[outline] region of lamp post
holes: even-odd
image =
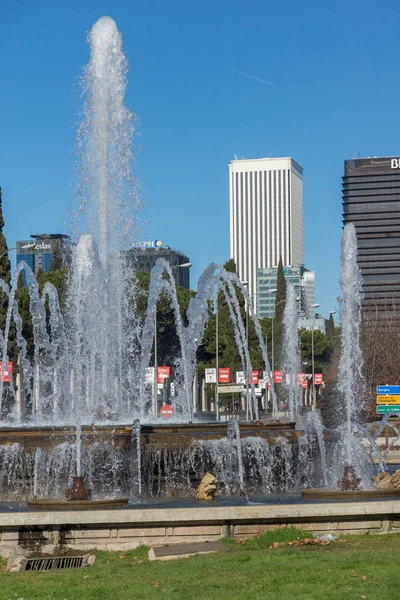
[[[7,254],[12,251],[17,250],[17,247],[13,247],[3,252],[0,256],[0,260]],[[32,249],[37,245],[34,243],[29,243],[21,247],[21,249]]]
[[[153,396],[154,398],[153,403],[153,407],[154,417],[158,416],[157,398],[158,396],[158,359],[157,336],[157,303],[156,301],[154,320],[154,367],[153,390]],[[189,262],[176,265],[170,266],[171,269],[178,268],[190,268],[193,264]]]
[[[271,325],[272,333],[272,370],[274,371],[275,366],[274,355],[274,325],[275,313],[276,309],[281,303],[286,302],[286,298],[277,303],[275,306],[274,316],[272,318],[272,327]],[[276,289],[273,289],[269,290],[269,293],[276,294],[278,290]],[[296,301],[300,301],[302,297],[296,297]]]
[[[248,422],[249,416],[249,394],[248,385],[249,373],[245,371],[245,379],[246,401],[246,419]],[[248,325],[249,327],[248,310],[248,302],[246,299],[245,304],[246,313],[245,311],[245,327],[246,345],[249,354]],[[244,286],[248,289],[248,281],[243,281],[242,284]]]
[[[315,371],[314,348],[314,324],[317,317],[314,314],[314,317],[312,321],[312,407],[314,411],[316,405],[315,388]],[[335,309],[334,311],[329,311],[329,313],[325,312],[326,313],[321,313],[317,316],[321,316],[325,314],[334,314],[336,313]],[[310,306],[313,308],[318,308],[320,304],[314,304]]]
[[[300,359],[301,357],[301,342],[302,336],[306,333],[311,331],[309,330],[311,329],[307,328],[300,334],[299,339],[299,343]],[[308,383],[307,386],[307,390],[304,391],[304,404],[307,405],[308,387]],[[306,362],[302,362],[302,365],[306,366],[307,365],[310,363]]]
[[[216,376],[215,397],[215,401],[216,421],[219,421],[219,402],[218,381],[219,357],[219,339],[218,334],[219,334],[218,311],[219,289],[219,284],[217,291],[216,308]]]
[[[314,325],[316,317],[315,312],[314,313],[314,317],[313,317],[311,329],[312,329],[312,408],[314,411],[316,402],[315,395],[315,368],[314,355]],[[314,304],[310,306],[313,308],[318,308],[320,304]]]

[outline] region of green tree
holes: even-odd
[[[0,278],[9,285],[11,284],[11,265],[8,253],[8,245],[3,231],[5,223],[4,222],[2,206],[2,190],[0,186]],[[16,370],[18,359],[18,346],[16,336],[16,327],[14,321],[11,321],[9,330],[7,351],[9,360],[14,363],[14,373]],[[0,291],[0,327],[3,334],[4,334],[6,325],[7,313],[9,306],[9,301],[7,295]]]
[[[330,315],[326,332],[327,336],[331,339],[333,339],[335,335],[336,331],[333,315],[331,312]]]
[[[218,296],[218,361],[219,367],[226,367],[231,369],[231,376],[234,381],[236,371],[242,371],[243,367],[240,354],[236,344],[234,326],[224,291],[220,290]],[[209,309],[210,313],[208,322],[205,329],[201,348],[198,354],[199,363],[198,368],[199,373],[204,373],[205,368],[216,368],[216,312],[214,303],[209,303]],[[245,331],[247,326],[248,345],[251,365],[253,369],[262,372],[264,368],[262,354],[255,326],[247,309],[244,297],[236,286],[236,292],[238,300],[241,320]],[[266,319],[261,325],[264,338],[268,335],[270,341],[271,337],[270,325],[271,320]],[[231,259],[224,264],[225,271],[236,272],[235,260]],[[205,390],[209,398],[213,397],[215,392],[215,385],[207,385]],[[220,404],[232,402],[232,397],[227,395],[220,395]]]
[[[58,242],[54,248],[52,254],[53,254],[49,269],[50,272],[56,271],[63,268],[65,265],[64,266],[63,254],[62,254],[60,242],[58,240]]]
[[[323,334],[318,330],[314,330],[314,371],[318,373],[325,372],[330,362],[333,344],[331,340],[327,334]],[[302,361],[305,368],[305,372],[310,373],[312,372],[312,332],[302,329],[299,333],[301,337],[301,355]]]
[[[56,288],[58,295],[61,311],[64,308],[66,299],[67,289],[68,271],[66,267],[62,267],[55,270],[51,270],[47,272],[41,271],[38,273],[37,278],[39,286],[39,292],[42,293],[44,285],[48,282],[52,284]]]
[[[158,365],[173,365],[181,353],[180,343],[176,326],[175,312],[170,298],[167,293],[163,292],[160,296],[157,303],[157,359]],[[148,295],[150,283],[150,273],[138,271],[135,276],[137,282],[131,286],[135,289],[136,298],[132,298],[132,306],[138,316],[140,321],[144,322],[147,310]],[[188,325],[186,315],[190,299],[196,293],[192,290],[187,290],[179,286],[176,288],[178,302],[184,325]],[[151,360],[154,361],[154,354]]]
[[[18,282],[17,298],[18,304],[18,309],[22,322],[22,334],[27,344],[27,355],[32,361],[34,354],[34,341],[32,323],[32,316],[30,310],[30,299],[28,287],[24,285],[22,273],[20,274]]]
[[[282,365],[283,330],[282,324],[283,322],[283,318],[286,302],[286,281],[284,275],[282,257],[280,257],[277,270],[277,289],[275,303],[274,330],[275,367],[280,369]]]

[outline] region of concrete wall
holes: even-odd
[[[69,511],[23,512],[0,513],[0,553],[6,556],[16,551],[26,553],[34,551],[50,552],[62,547],[85,551],[92,549],[119,551],[134,548],[141,544],[151,546],[200,541],[213,541],[229,536],[241,539],[255,535],[267,530],[294,525],[310,532],[331,532],[336,534],[385,533],[389,531],[400,531],[400,500],[392,501],[286,505],[258,505],[227,507],[211,507],[168,509],[145,509]]]

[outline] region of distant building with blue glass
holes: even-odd
[[[70,255],[71,247],[70,236],[63,234],[33,234],[30,240],[16,241],[17,257],[17,264],[21,261],[25,261],[36,275],[40,271],[48,272],[53,259],[53,253],[56,248],[59,248],[66,264]]]

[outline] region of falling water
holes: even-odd
[[[34,467],[33,488],[33,498],[37,498],[38,486],[38,473],[40,460],[42,453],[42,452],[41,448],[36,448],[35,450],[34,463]]]
[[[354,224],[348,223],[344,229],[341,246],[341,259],[342,273],[340,283],[343,306],[342,313],[341,357],[340,357],[337,387],[340,398],[339,403],[343,449],[343,463],[354,467],[355,453],[359,454],[356,447],[360,445],[355,437],[356,425],[361,419],[363,410],[365,394],[362,372],[363,360],[360,345],[360,333],[362,290],[362,278],[357,262],[357,242]]]
[[[328,477],[327,464],[326,451],[324,437],[324,429],[320,419],[316,412],[310,412],[308,415],[307,424],[311,430],[313,430],[317,436],[318,445],[319,449],[324,488],[328,488]]]
[[[79,190],[81,198],[80,214],[82,215],[84,231],[90,231],[99,244],[99,254],[101,262],[105,267],[111,252],[119,252],[131,238],[134,221],[132,203],[137,196],[132,176],[132,140],[134,132],[134,116],[124,103],[127,81],[128,64],[122,48],[122,37],[114,20],[109,17],[102,17],[94,25],[88,36],[90,47],[90,61],[84,72],[82,80],[83,93],[85,97],[84,119],[79,132],[79,146],[81,154],[81,181]]]
[[[240,489],[240,494],[244,496],[248,499],[244,484],[244,475],[242,453],[240,433],[239,425],[237,420],[233,416],[228,423],[228,430],[227,435],[236,451],[238,464],[238,474]]]
[[[76,428],[75,444],[76,450],[76,474],[77,476],[81,476],[81,459],[82,437],[82,430],[80,425],[77,425]]]
[[[289,416],[291,420],[295,419],[299,413],[300,403],[300,387],[297,381],[297,375],[300,370],[300,355],[298,333],[298,317],[296,305],[296,296],[295,289],[293,284],[288,284],[286,303],[283,317],[284,335],[283,362],[285,377],[285,383],[284,387],[289,411]]]
[[[131,501],[138,499],[140,500],[142,493],[141,456],[141,427],[139,419],[135,419],[132,426],[131,441],[131,492],[130,497]]]
[[[21,492],[22,481],[34,481],[34,492],[45,496],[54,493],[62,495],[72,474],[87,475],[91,487],[110,494],[121,488],[120,471],[128,478],[132,465],[127,466],[116,442],[82,444],[82,429],[89,423],[134,422],[131,444],[136,444],[138,496],[141,492],[141,473],[140,423],[155,420],[157,406],[152,405],[144,384],[144,369],[149,366],[154,342],[156,305],[160,294],[167,293],[174,311],[181,352],[175,365],[177,385],[176,410],[177,420],[193,420],[193,383],[196,371],[196,357],[209,316],[209,304],[219,286],[223,290],[234,329],[234,335],[246,381],[252,369],[239,298],[243,295],[251,308],[247,293],[236,274],[226,272],[221,265],[211,264],[200,278],[196,296],[191,299],[187,312],[187,324],[183,322],[171,270],[165,262],[158,262],[151,276],[147,316],[143,327],[135,310],[135,278],[122,257],[134,238],[136,194],[132,171],[132,140],[134,132],[134,116],[125,105],[127,62],[122,49],[122,39],[114,21],[108,17],[102,17],[89,32],[90,61],[83,75],[84,119],[77,138],[81,160],[80,200],[76,224],[77,241],[72,258],[65,306],[61,314],[56,289],[48,282],[40,294],[38,283],[27,264],[18,264],[11,290],[3,281],[0,286],[9,299],[4,338],[0,336],[3,365],[7,364],[8,333],[13,322],[16,326],[21,378],[20,386],[26,407],[16,407],[13,381],[6,393],[0,376],[0,416],[5,413],[8,423],[76,425],[75,440],[70,440],[49,451],[27,452],[17,444],[0,451],[6,459],[0,463],[0,482],[5,489],[11,480],[17,493]],[[256,441],[242,444],[238,424],[235,419],[229,426],[230,441],[223,444],[228,456],[236,450],[240,490],[244,493],[243,445],[248,452],[249,460],[265,484],[269,487],[272,475],[265,465],[272,455],[267,443]],[[189,469],[178,473],[184,450],[174,453],[166,448],[158,451],[149,471],[164,463],[166,472],[174,474],[167,486],[183,489],[189,485],[190,465],[196,450],[187,451]],[[34,358],[29,358],[16,296],[18,281],[21,272],[27,284],[34,340]],[[258,403],[251,377],[248,405],[250,419],[258,419]],[[258,321],[254,320],[266,371],[270,372],[266,348]],[[281,453],[288,471],[292,453],[284,439]],[[276,403],[271,383],[275,410]]]

